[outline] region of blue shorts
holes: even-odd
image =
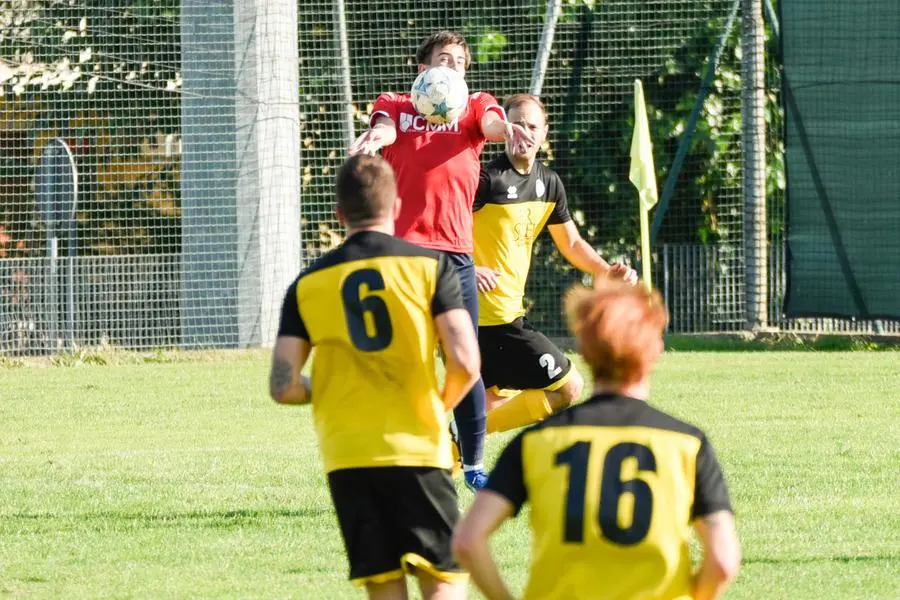
[[[456,269],[459,278],[464,304],[467,311],[470,315],[477,335],[478,328],[479,312],[478,293],[475,274],[475,268],[474,261],[471,255],[460,253],[444,252]]]

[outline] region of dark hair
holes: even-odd
[[[442,30],[431,35],[424,39],[417,50],[415,57],[418,64],[429,64],[433,52],[435,48],[453,44],[461,46],[465,54],[465,65],[467,70],[471,63],[471,55],[469,47],[464,37],[457,33],[446,30]]]
[[[521,107],[522,105],[530,102],[536,105],[541,111],[544,117],[546,123],[548,120],[546,108],[540,99],[533,95],[526,93],[519,93],[507,97],[504,103],[504,109],[507,114],[513,109]]]
[[[371,222],[390,217],[392,208],[397,198],[397,190],[394,172],[390,165],[380,157],[361,154],[351,157],[338,171],[336,183],[336,197],[337,205],[349,227],[365,225]]]

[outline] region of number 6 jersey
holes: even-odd
[[[721,468],[703,432],[656,409],[641,400],[613,395],[599,395],[522,432],[510,442],[497,462],[486,488],[508,498],[517,512],[527,502],[531,504],[530,523],[533,533],[532,560],[525,598],[548,600],[608,599],[689,600],[692,569],[688,545],[692,520],[721,510],[732,511]]]
[[[452,309],[464,307],[456,271],[444,256],[379,232],[363,231],[352,235],[339,247],[317,260],[289,287],[283,305],[278,335],[306,338],[315,349],[311,372],[313,418],[326,472],[350,468],[389,466],[413,466],[447,468],[452,466],[451,444],[436,373],[436,338],[433,317]]]

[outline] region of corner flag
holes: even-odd
[[[642,278],[648,287],[652,287],[650,261],[650,249],[649,210],[658,202],[658,196],[649,127],[642,84],[640,80],[635,80],[634,88],[635,100],[635,120],[630,154],[631,160],[629,179],[638,189],[640,204]]]

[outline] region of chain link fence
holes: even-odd
[[[551,130],[543,157],[561,174],[567,190],[570,208],[584,236],[608,258],[635,261],[638,244],[638,215],[635,191],[628,180],[630,139],[633,123],[632,92],[635,77],[644,80],[660,187],[665,181],[697,95],[708,59],[721,33],[733,0],[648,2],[612,0],[594,3],[563,3],[540,94],[548,109]],[[341,79],[340,30],[332,14],[333,1],[306,2],[300,25],[301,78],[304,125],[303,246],[310,260],[340,239],[331,211],[331,175],[344,157],[343,116],[349,94],[357,134],[364,127],[374,99],[383,91],[407,91],[417,71],[413,57],[418,41],[437,29],[458,30],[469,40],[474,62],[467,74],[470,89],[488,91],[500,98],[529,89],[546,13],[546,2],[448,2],[427,5],[419,2],[346,2],[346,37],[351,67],[349,81]],[[707,295],[707,327],[720,331],[743,328],[741,200],[740,93],[739,33],[737,28],[727,42],[725,53],[681,172],[658,240],[665,244],[713,244],[717,249],[711,290],[728,301],[710,304],[715,296]],[[563,261],[546,234],[537,243],[527,294],[531,320],[550,335],[565,335],[560,303],[561,294],[582,276]],[[694,285],[688,280],[671,278],[672,288],[679,294]],[[485,158],[503,151],[500,143],[487,146]]]
[[[227,331],[186,342],[184,248],[197,243],[186,226],[185,105],[230,106],[248,94],[234,74],[245,62],[239,43],[230,50],[201,18],[208,12],[242,15],[244,29],[264,48],[271,32],[253,27],[274,3],[247,0],[242,4],[178,0],[58,1],[16,0],[4,3],[0,33],[0,354],[44,353],[75,345],[108,343],[130,348],[195,345],[232,346],[244,343]],[[540,94],[549,110],[550,134],[543,158],[563,177],[574,217],[584,236],[608,258],[635,261],[639,244],[637,197],[628,179],[633,79],[644,81],[660,189],[667,179],[711,54],[734,2],[730,0],[564,0]],[[548,7],[545,0],[415,2],[404,0],[305,0],[296,6],[297,55],[288,57],[298,77],[300,228],[301,261],[304,265],[340,242],[342,234],[333,216],[333,180],[350,138],[364,129],[374,99],[383,91],[407,91],[416,75],[413,53],[422,38],[440,28],[465,34],[474,55],[468,86],[502,97],[529,89]],[[740,25],[728,39],[690,145],[655,248],[654,282],[665,292],[672,314],[672,332],[743,330],[746,294],[741,184]],[[782,320],[784,188],[777,58],[769,52],[767,74],[767,190],[770,246],[769,324],[785,329],[870,331],[871,324]],[[71,150],[79,177],[73,255],[67,254],[67,234],[63,231],[55,263],[49,241],[56,233],[42,217],[35,180],[42,151],[52,139],[63,139]],[[565,265],[546,234],[537,244],[527,296],[532,321],[551,336],[565,335],[559,297],[581,275]],[[278,177],[265,169],[221,160],[220,154],[234,153],[247,122],[235,118],[236,138],[205,150],[220,170],[206,175],[210,186],[222,186],[192,209],[195,216],[240,204],[242,195],[223,183],[251,173],[261,188],[272,189]],[[212,262],[205,271],[216,311],[236,311],[230,297],[244,292],[240,254],[225,269]],[[230,98],[184,86],[186,70],[238,83]],[[272,55],[260,54],[255,69],[267,72]],[[253,224],[257,213],[250,210],[235,222]],[[503,150],[495,143],[485,148],[485,159]],[[183,64],[187,42],[191,44],[192,65]],[[202,167],[203,155],[194,154],[192,168]],[[214,110],[204,115],[213,126],[219,116]],[[196,20],[187,24],[186,5]]]

